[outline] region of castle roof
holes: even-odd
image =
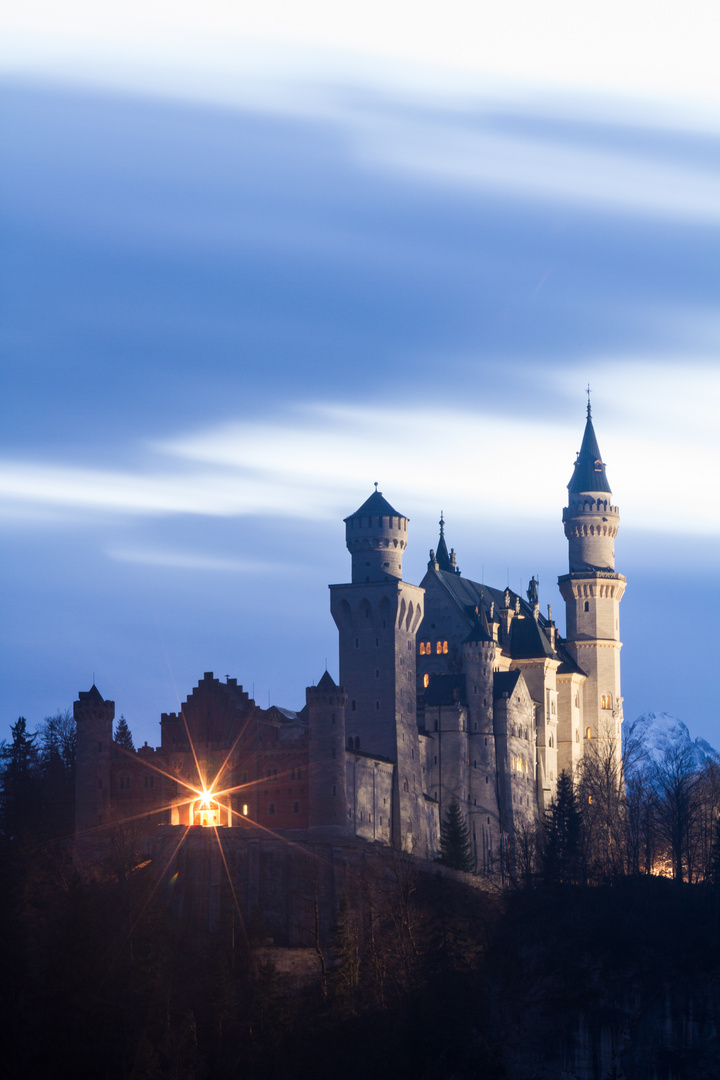
[[[575,463],[572,477],[568,485],[569,493],[594,492],[611,492],[592,422],[591,410],[588,402],[587,419],[582,444]]]
[[[89,691],[79,691],[79,700],[85,703],[96,704],[104,704],[104,700],[94,683]]]
[[[444,535],[444,519],[441,511],[440,526],[440,534],[436,551],[435,558],[440,570],[451,572],[453,568],[450,559]]]
[[[336,684],[327,670],[326,670],[317,685],[317,690],[325,692],[331,692],[338,689]]]
[[[534,617],[514,618],[511,625],[510,653],[513,659],[527,659],[541,657],[554,657],[555,653],[548,639],[541,629],[538,622]]]
[[[492,643],[493,639],[489,631],[484,602],[478,605],[478,615],[475,624],[471,629],[464,642],[484,641],[488,641]]]
[[[365,502],[355,512],[344,519],[345,522],[355,517],[363,515],[369,515],[404,517],[405,515],[400,514],[389,504],[380,491],[375,490]]]
[[[493,676],[493,689],[494,699],[505,695],[510,696],[514,690],[521,676],[521,671],[517,670],[501,672],[495,672]]]

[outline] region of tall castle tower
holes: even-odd
[[[340,682],[347,692],[346,732],[360,751],[384,757],[395,764],[392,803],[392,839],[395,846],[425,857],[429,846],[416,710],[416,633],[423,616],[424,590],[402,581],[402,557],[407,541],[407,518],[397,512],[377,489],[355,513],[346,518],[346,542],[352,558],[351,584],[331,585],[331,612],[339,632]]]
[[[73,712],[77,727],[76,768],[76,804],[75,815],[77,836],[91,835],[100,826],[108,824],[111,792],[110,787],[110,754],[112,743],[112,728],[115,711],[114,701],[104,700],[94,684],[89,691],[80,691],[73,707]]]
[[[587,676],[583,691],[582,726],[580,737],[585,743],[592,740],[610,741],[619,759],[621,750],[622,701],[620,683],[619,604],[625,589],[626,577],[615,572],[614,542],[619,523],[619,510],[612,503],[611,492],[592,423],[591,407],[588,400],[586,428],[570,482],[568,505],[563,512],[564,529],[569,545],[569,573],[559,578],[559,588],[566,605],[567,649]]]

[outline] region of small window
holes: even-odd
[[[426,688],[429,686],[429,674],[425,673],[423,677],[423,687]]]
[[[154,788],[154,776],[144,776],[144,786],[146,789],[150,789]]]
[[[442,652],[442,643],[443,642],[439,641],[436,644],[436,654],[441,656]]]
[[[442,650],[443,654],[447,654],[448,652],[448,642],[444,640]]]
[[[611,709],[612,705],[612,700],[611,695],[607,694],[601,696],[601,709]]]
[[[299,802],[295,801],[294,803],[293,801],[293,806],[292,810],[293,814],[298,814],[299,812]]]
[[[242,809],[242,815],[244,816],[248,816],[248,804],[243,804]]]
[[[419,647],[419,651],[420,655],[425,655],[425,643],[421,642]]]
[[[359,737],[355,737],[355,741],[354,745],[356,750],[360,750],[360,739]]]
[[[357,701],[353,700],[351,702],[351,711],[356,711],[356,702]]]
[[[275,815],[275,806],[274,802],[270,802],[268,806],[268,814],[271,815]]]
[[[589,612],[589,601],[586,600],[584,603],[584,610],[585,612]]]
[[[592,736],[591,728],[592,727],[588,726],[585,733],[585,739],[590,740]]]

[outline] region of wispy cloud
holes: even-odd
[[[238,516],[268,514],[301,519],[333,518],[346,513],[371,490],[375,480],[406,514],[437,508],[438,499],[463,506],[467,520],[480,520],[490,515],[512,519],[541,518],[557,510],[559,478],[569,478],[574,451],[579,446],[582,422],[558,424],[539,412],[529,415],[467,407],[454,409],[410,404],[375,408],[341,404],[304,404],[274,419],[219,425],[150,445],[145,471],[139,473],[5,463],[0,468],[0,492],[14,507],[25,505],[33,515],[40,506],[93,509],[97,514]],[[708,479],[720,471],[720,453],[715,435],[714,404],[720,392],[720,373],[714,366],[608,361],[601,357],[586,366],[592,384],[601,446],[607,455],[610,478],[626,519],[639,527],[648,522],[660,530],[715,534],[720,532],[720,506],[707,496]],[[113,557],[178,565],[196,556],[112,548]],[[567,392],[566,375],[548,373],[560,396]],[[671,500],[673,513],[658,515],[658,500]],[[232,560],[232,569],[245,570],[247,564]]]
[[[186,551],[180,551],[161,548],[148,548],[124,546],[109,546],[104,553],[110,558],[118,561],[169,569],[178,569],[241,574],[270,573],[276,574],[286,569],[290,572],[295,569],[276,562],[271,563],[253,560],[217,557]]]

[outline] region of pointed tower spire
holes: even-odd
[[[582,492],[603,492],[610,493],[611,489],[606,475],[605,468],[593,427],[589,391],[588,386],[588,399],[586,425],[580,450],[575,461],[573,474],[567,488],[572,495]]]
[[[442,510],[439,523],[440,529],[440,533],[435,558],[439,569],[445,571],[450,572],[452,568],[451,562],[444,535],[444,516]]]

